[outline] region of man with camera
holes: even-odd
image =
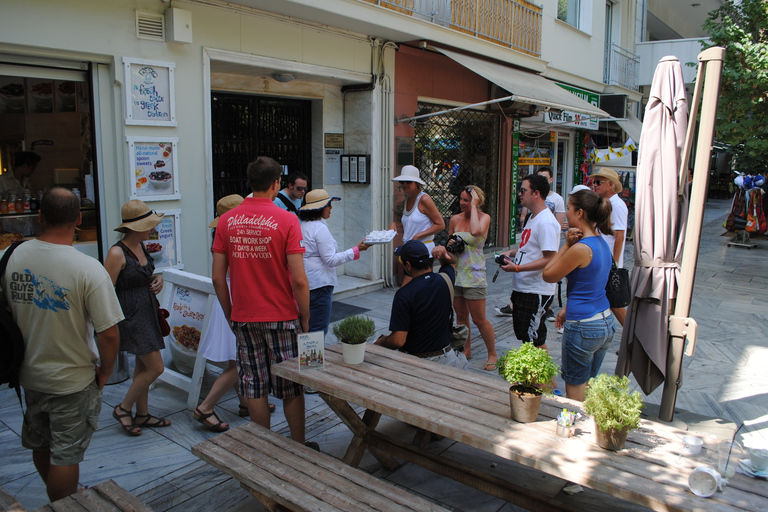
[[[546,283],[542,277],[542,270],[559,249],[560,241],[560,224],[547,206],[545,200],[549,192],[549,184],[546,177],[539,175],[529,175],[524,178],[518,193],[522,206],[531,211],[531,216],[521,233],[519,247],[503,253],[496,260],[505,272],[513,272],[512,293],[510,298],[514,331],[517,338],[523,342],[531,342],[537,347],[546,349],[546,340],[547,328],[543,317],[551,304],[556,290],[556,283]]]
[[[440,275],[432,272],[432,259],[426,245],[418,240],[410,240],[395,250],[406,272],[412,279],[396,292],[392,306],[389,328],[392,332],[388,335],[382,335],[376,340],[375,344],[394,349],[450,366],[465,369],[468,364],[464,354],[453,350],[451,346],[451,319],[452,307],[449,287],[447,281]],[[439,272],[447,275],[453,283],[455,279],[455,271],[451,265],[443,264]],[[441,246],[435,248],[443,261],[445,248]]]

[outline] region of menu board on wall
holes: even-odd
[[[156,269],[171,268],[183,268],[180,251],[180,216],[181,210],[171,210],[160,212],[165,214],[162,220],[150,233],[149,240],[145,243],[148,251],[153,258]]]
[[[126,109],[125,125],[135,125],[176,126],[174,86],[174,63],[134,59],[123,57],[125,79]]]
[[[147,201],[180,199],[176,149],[178,138],[168,137],[162,138],[140,137],[126,137],[129,147],[129,188],[131,192],[131,198],[136,198]]]

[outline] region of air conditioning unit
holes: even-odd
[[[628,96],[621,94],[614,94],[610,95],[600,95],[600,108],[615,118],[623,119],[626,118]]]
[[[165,11],[165,32],[166,42],[173,43],[180,43],[185,44],[192,43],[192,12],[178,8],[170,8]]]

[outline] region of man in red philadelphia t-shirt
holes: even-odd
[[[277,207],[272,202],[280,189],[281,166],[272,158],[261,157],[248,165],[247,174],[254,196],[246,198],[241,205],[220,216],[213,245],[212,279],[219,301],[237,339],[237,362],[240,394],[248,399],[248,408],[251,419],[266,428],[270,428],[270,415],[267,398],[270,393],[284,401],[284,411],[294,441],[305,443],[305,408],[302,386],[272,375],[269,366],[298,355],[297,333],[308,331],[309,311],[309,287],[303,264],[304,247],[300,225],[296,215]],[[229,271],[231,286],[226,280]]]

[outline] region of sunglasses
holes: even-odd
[[[415,182],[411,181],[406,181],[404,180],[400,182],[403,184],[411,184]]]
[[[300,192],[306,191],[307,189],[307,187],[296,186],[295,189]]]
[[[523,187],[522,187],[520,188],[518,193],[522,195],[523,194],[529,190]]]
[[[601,180],[593,180],[593,184],[596,186],[600,186],[600,185],[605,182]]]

